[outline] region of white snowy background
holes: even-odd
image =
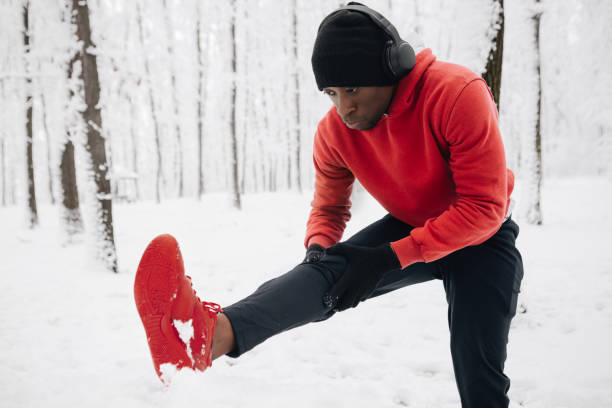
[[[32,45],[29,67],[34,67],[34,159],[40,226],[32,230],[25,227],[25,111],[23,95],[24,64],[19,0],[0,0],[0,140],[3,150],[0,255],[0,407],[187,407],[314,407],[459,407],[450,356],[444,290],[437,281],[406,288],[369,302],[324,322],[303,327],[271,339],[239,359],[220,358],[206,373],[181,372],[167,388],[156,378],[132,294],[133,277],[142,251],[155,235],[170,232],[180,241],[186,267],[201,298],[227,305],[244,297],[265,280],[289,270],[304,257],[302,242],[312,191],[311,146],[313,129],[330,104],[316,89],[308,61],[319,21],[340,3],[336,1],[237,1],[238,75],[238,133],[244,204],[241,212],[231,207],[228,139],[230,107],[229,30],[230,2],[203,1],[199,16],[194,1],[89,1],[100,72],[103,124],[115,174],[139,169],[138,201],[113,203],[119,274],[112,274],[94,259],[90,219],[83,234],[67,241],[48,182],[58,189],[59,144],[69,125],[65,72],[69,35],[62,17],[62,1],[31,1]],[[511,379],[511,407],[612,407],[612,252],[610,246],[612,183],[612,41],[612,4],[605,0],[543,0],[541,39],[543,161],[542,226],[530,226],[524,217],[533,194],[531,168],[536,99],[533,15],[537,10],[532,0],[506,0],[506,27],[500,120],[510,168],[517,174],[519,205],[513,216],[522,228],[517,244],[524,257],[525,271],[519,308],[512,325],[506,370]],[[480,73],[484,66],[492,8],[489,0],[366,1],[389,17],[402,34],[413,28],[440,59],[458,62]],[[195,25],[198,18],[205,22],[206,73],[204,173],[207,192],[197,201]],[[165,184],[160,205],[155,202],[153,130],[143,70],[144,57],[149,59],[163,147]],[[290,13],[297,4],[298,15],[301,167],[287,153],[296,149],[294,91]],[[358,188],[346,237],[381,217],[385,212]],[[179,195],[174,161],[180,149],[184,154],[185,192]],[[87,185],[82,145],[77,146],[79,184]],[[170,70],[177,74],[178,116],[173,113]],[[137,3],[143,9],[144,44],[138,40]],[[81,198],[84,212],[91,208],[92,197],[83,188]],[[175,123],[181,124],[182,147],[176,146]],[[169,37],[174,45],[174,58],[168,56]],[[43,97],[46,103],[46,118],[40,114]],[[297,190],[298,173],[303,181],[303,192]],[[167,35],[166,16],[170,19],[172,36]]]

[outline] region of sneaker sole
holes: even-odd
[[[181,265],[181,259],[178,243],[171,235],[165,234],[157,237],[148,245],[140,261],[136,275],[134,287],[134,295],[138,311],[145,330],[155,369],[159,377],[164,381],[163,374],[160,366],[166,363],[171,363],[178,369],[192,366],[191,360],[185,349],[185,344],[181,341],[176,330],[170,320],[170,312],[173,301],[177,296]]]

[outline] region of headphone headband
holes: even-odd
[[[365,15],[390,37],[392,41],[387,41],[384,53],[384,67],[391,76],[398,80],[409,72],[415,66],[415,52],[412,46],[400,37],[397,30],[383,15],[372,9],[364,5],[354,2],[350,2],[345,6],[341,7],[327,16],[321,23],[318,30],[319,33],[322,28],[332,17],[345,10],[355,11]]]
[[[367,15],[370,19],[392,38],[394,43],[398,45],[403,41],[394,25],[389,22],[383,15],[372,9],[363,5],[349,4],[337,10],[337,12],[344,10],[351,10],[360,12]],[[335,11],[332,15],[337,13]]]

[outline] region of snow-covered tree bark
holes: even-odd
[[[237,2],[236,17],[236,31],[234,36],[236,45],[236,54],[242,56],[237,62],[237,96],[236,100],[237,122],[237,127],[242,130],[237,132],[237,136],[236,140],[238,153],[237,158],[239,173],[238,179],[240,187],[239,190],[241,195],[244,194],[247,177],[247,169],[249,161],[248,149],[249,143],[252,138],[250,123],[252,118],[252,107],[253,93],[249,86],[251,75],[250,65],[252,58],[252,53],[245,49],[240,49],[245,43],[244,38],[249,38],[252,42],[256,36],[249,31],[249,9],[246,7],[241,7]]]
[[[51,146],[53,145],[52,139],[47,122],[47,107],[44,93],[41,91],[39,95],[41,104],[41,116],[42,126],[44,130],[46,141],[47,170],[48,178],[48,187],[51,204],[55,205],[55,193],[54,184],[55,174],[52,169],[52,150]]]
[[[153,122],[155,143],[156,163],[155,195],[157,204],[161,202],[161,191],[164,184],[162,161],[161,140],[159,121],[157,115],[157,110],[153,90],[151,70],[149,64],[149,60],[146,51],[143,51],[143,60],[144,78],[147,90],[151,119]],[[143,19],[142,9],[140,0],[136,0],[136,9],[139,40],[140,45],[143,50],[147,50],[144,38]]]
[[[25,87],[26,121],[26,154],[27,176],[27,191],[28,213],[28,222],[30,229],[38,225],[38,215],[35,190],[33,151],[33,117],[32,112],[33,108],[32,93],[32,79],[30,54],[30,35],[29,28],[30,16],[29,18],[30,4],[27,0],[23,6],[23,38],[25,54]]]
[[[167,194],[178,195],[179,150],[183,150],[183,194],[194,196],[217,191],[234,192],[234,159],[237,163],[239,194],[261,191],[281,191],[291,188],[312,188],[314,177],[310,156],[313,136],[318,121],[329,108],[329,103],[316,89],[308,61],[319,22],[338,2],[290,0],[281,4],[272,0],[259,0],[256,7],[243,0],[236,2],[193,1],[161,0],[126,2],[106,0],[90,3],[102,85],[101,108],[108,138],[107,154],[112,147],[115,164],[139,174],[141,198],[161,201]],[[544,177],[573,175],[612,175],[608,159],[612,150],[610,100],[606,93],[610,87],[611,43],[600,39],[610,37],[611,2],[603,0],[569,0],[565,2],[540,2],[547,7],[541,22],[541,151]],[[463,64],[488,78],[502,46],[490,46],[501,32],[500,0],[470,0],[394,1],[381,0],[371,5],[384,13],[404,34],[416,29],[439,59]],[[59,18],[54,18],[59,2],[31,2],[31,66],[42,75],[33,75],[33,161],[38,205],[53,196],[61,203],[60,176],[54,186],[46,182],[58,176],[64,135],[61,118],[66,96],[64,89],[68,42]],[[495,90],[498,81],[486,79],[501,108],[500,123],[508,154],[508,161],[524,188],[521,209],[527,207],[527,194],[537,106],[532,21],[534,0],[503,1],[504,29],[503,97]],[[15,201],[27,204],[26,138],[24,95],[26,75],[23,70],[22,0],[0,1],[0,75],[2,98],[0,138],[4,138],[4,201],[8,205]],[[81,139],[72,135],[79,175]],[[88,201],[84,183],[79,183],[81,212]],[[178,146],[175,124],[179,123],[183,147]],[[233,18],[235,26],[235,50],[229,28]],[[51,159],[45,158],[43,144],[50,146]],[[171,84],[172,63],[176,69],[175,85]],[[74,127],[77,122],[69,118],[65,126]],[[235,54],[236,70],[230,64]],[[193,11],[200,6],[200,17]],[[173,104],[174,91],[179,103]],[[232,117],[236,132],[232,136]]]
[[[237,47],[236,28],[237,2],[236,0],[232,0],[231,35],[231,45],[232,51],[231,58],[232,76],[231,116],[230,120],[231,134],[231,154],[232,182],[232,186],[234,197],[234,206],[239,209],[241,209],[241,199],[238,168],[237,137],[237,110],[236,106],[237,98]]]
[[[84,230],[79,204],[79,198],[77,185],[75,165],[74,146],[73,142],[68,138],[63,146],[61,157],[60,167],[62,194],[62,215],[64,227],[66,232],[69,237]]]
[[[166,0],[162,0],[164,11],[164,23],[166,28],[167,46],[167,51],[169,59],[169,65],[171,85],[172,105],[173,114],[172,119],[176,139],[174,167],[176,176],[178,183],[178,196],[182,197],[184,193],[183,154],[183,146],[180,122],[179,99],[177,95],[176,70],[175,66],[177,57],[174,50],[174,29],[171,20],[171,10],[168,6]]]
[[[503,50],[504,34],[504,19],[505,21],[503,0],[493,0],[493,11],[494,17],[490,28],[491,32],[490,34],[493,39],[487,61],[485,70],[482,75],[493,95],[494,100],[499,111],[499,107],[502,73]]]
[[[9,204],[8,195],[8,182],[7,184],[9,170],[7,160],[8,149],[7,148],[7,136],[6,129],[0,129],[0,170],[2,174],[0,181],[1,181],[1,185],[2,201],[1,199],[2,206],[6,206]],[[5,92],[5,82],[4,78],[0,78],[0,97],[3,100],[7,100],[7,96]],[[4,111],[0,111],[0,119],[4,119],[6,113]]]
[[[6,173],[5,142],[5,133],[2,131],[0,131],[0,189],[1,198],[0,203],[3,207],[7,205],[6,196]],[[4,86],[4,82],[3,78],[0,78],[0,99],[5,100]],[[0,112],[2,116],[4,112]],[[4,117],[0,116],[0,120]]]
[[[92,173],[96,189],[96,198],[98,206],[98,220],[97,231],[99,235],[99,254],[106,265],[111,271],[117,272],[117,261],[114,237],[112,210],[112,199],[109,172],[109,165],[107,159],[105,141],[102,131],[102,124],[101,113],[99,104],[100,90],[97,62],[91,35],[88,4],[86,0],[72,0],[72,14],[76,16],[77,34],[79,45],[78,57],[82,67],[81,74],[84,92],[85,108],[82,112],[82,118],[85,126],[87,137],[86,148],[90,156]]]
[[[541,113],[542,111],[542,89],[541,66],[540,37],[540,26],[542,13],[540,0],[536,0],[536,4],[535,13],[533,17],[534,29],[537,83],[537,106],[534,137],[533,152],[534,156],[530,164],[530,200],[527,215],[527,221],[531,224],[541,225],[543,221],[541,206],[542,167]]]
[[[299,76],[300,64],[298,56],[298,0],[293,0],[293,4],[292,15],[293,19],[292,26],[293,42],[292,46],[293,50],[293,60],[294,70],[293,74],[294,86],[295,116],[295,147],[296,173],[296,179],[298,191],[302,193],[301,150],[301,117],[300,94],[300,83]]]
[[[80,208],[75,159],[75,147],[74,142],[82,131],[83,125],[79,110],[82,103],[82,92],[83,84],[80,78],[81,67],[77,50],[72,46],[69,51],[71,57],[66,69],[68,96],[65,137],[60,143],[60,164],[61,202],[61,220],[68,240],[76,234],[84,231],[84,226]],[[70,5],[70,25],[71,39],[73,43],[77,43],[77,16]]]
[[[197,95],[197,127],[198,149],[198,185],[197,196],[200,200],[204,192],[204,174],[203,170],[204,166],[203,159],[203,137],[204,139],[203,128],[204,111],[203,107],[206,99],[204,80],[205,82],[205,60],[203,56],[202,37],[202,19],[200,1],[196,1],[196,43],[198,70],[197,71],[198,80]]]
[[[6,174],[7,168],[6,170],[5,149],[5,143],[4,138],[0,138],[0,170],[2,174],[0,181],[1,183],[1,190],[2,196],[1,203],[3,207],[7,205],[7,201],[6,178]]]

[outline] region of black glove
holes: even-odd
[[[308,247],[305,257],[303,261],[305,263],[311,263],[319,261],[322,256],[324,252],[324,248],[321,246],[317,244],[313,244]]]
[[[346,258],[347,266],[343,275],[323,298],[325,306],[340,311],[353,307],[370,296],[385,273],[390,270],[400,268],[400,263],[389,243],[384,244],[377,247],[366,247],[345,243],[339,243],[327,249],[325,254],[332,255],[340,255]]]

